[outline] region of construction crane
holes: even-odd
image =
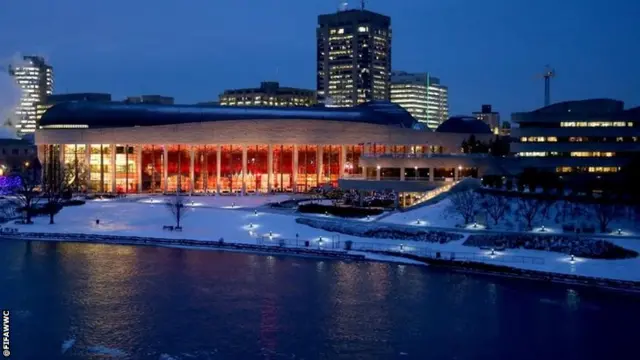
[[[552,69],[548,64],[545,68],[545,72],[543,73],[541,77],[544,78],[544,106],[546,106],[550,105],[550,92],[551,78],[553,78],[557,75],[554,69]]]

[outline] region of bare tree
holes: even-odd
[[[467,191],[459,192],[453,194],[449,196],[451,204],[449,210],[462,216],[464,220],[464,224],[468,224],[473,219],[477,212],[479,207],[478,195],[474,191],[468,190]]]
[[[549,219],[550,214],[553,207],[556,202],[556,200],[552,198],[548,197],[550,198],[545,198],[538,201],[541,201],[540,214],[541,215],[543,219]]]
[[[603,233],[606,231],[609,224],[613,220],[618,216],[619,212],[619,208],[617,204],[603,200],[600,200],[590,205],[593,213],[599,224],[600,232]]]
[[[58,153],[50,146],[45,152],[45,160],[43,165],[42,194],[46,200],[45,207],[45,211],[49,216],[49,224],[54,224],[54,216],[61,210],[63,201],[66,197],[70,197],[71,189],[75,177],[77,164],[70,163],[65,165],[59,159]]]
[[[17,208],[25,214],[24,220],[27,225],[32,223],[31,219],[36,206],[41,199],[39,189],[40,184],[35,166],[27,163],[23,169],[10,175],[13,181],[10,191]]]
[[[71,188],[76,192],[80,192],[80,189],[88,184],[90,176],[89,167],[85,163],[80,161],[77,158],[70,161],[72,162],[66,164],[64,168],[66,173],[65,175],[68,179],[68,183],[70,188]]]
[[[486,196],[486,201],[482,202],[482,206],[486,211],[490,218],[494,221],[494,225],[496,226],[510,208],[508,198],[502,196],[490,194]]]
[[[517,211],[518,215],[524,218],[526,222],[528,230],[532,229],[534,220],[535,220],[540,210],[543,206],[543,201],[537,199],[526,197],[518,197],[518,206]]]
[[[177,184],[176,193],[174,198],[166,202],[166,206],[173,216],[176,222],[176,228],[181,228],[181,222],[187,214],[185,207],[185,200],[182,195],[181,182],[181,176],[179,173],[177,179]],[[180,159],[178,159],[178,167],[180,170]]]

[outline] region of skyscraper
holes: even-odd
[[[391,101],[403,107],[417,120],[427,125],[430,129],[434,130],[443,122],[448,118],[448,88],[440,83],[439,78],[433,77],[426,73],[409,73],[401,71],[391,73]]]
[[[345,10],[318,16],[317,41],[317,89],[318,101],[329,106],[347,107],[373,100],[389,100],[389,91],[391,64],[391,21],[390,17],[362,9],[360,10]]]
[[[288,87],[281,87],[278,82],[262,82],[259,88],[229,89],[219,96],[219,102],[221,106],[264,106],[287,107],[304,107],[313,106],[316,102],[316,93],[312,90]]]
[[[482,121],[486,123],[496,135],[500,132],[500,113],[492,111],[492,105],[486,104],[481,106],[481,112],[474,112],[473,114],[477,119]]]
[[[52,67],[45,62],[44,58],[37,56],[24,56],[22,63],[18,64],[10,65],[9,72],[13,77],[22,90],[22,94],[20,103],[16,108],[15,113],[18,123],[14,124],[16,127],[20,136],[34,132],[37,127],[37,105],[45,102],[48,95],[51,95],[53,90],[53,72]]]

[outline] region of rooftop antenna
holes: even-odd
[[[364,10],[365,8],[365,0],[361,0],[361,10]]]

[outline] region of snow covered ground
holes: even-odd
[[[464,223],[462,215],[450,210],[451,202],[448,198],[435,204],[404,212],[398,212],[386,217],[380,221],[398,224],[403,224],[415,226],[453,228],[462,227]],[[598,229],[598,222],[591,210],[587,207],[582,207],[579,214],[566,213],[563,217],[560,208],[564,203],[559,202],[553,205],[545,217],[540,212],[534,221],[533,232],[562,233],[562,224],[572,224],[578,226],[585,224],[591,225]],[[526,226],[517,213],[517,202],[512,199],[509,204],[510,209],[496,226],[492,219],[482,214],[491,230],[525,231]],[[608,225],[608,228],[613,229],[612,233],[606,235],[618,235],[617,230],[621,230],[621,237],[625,237],[640,234],[640,224],[623,214]],[[477,227],[467,225],[466,230],[481,230],[486,227],[478,223]]]
[[[444,244],[382,239],[363,238],[333,233],[295,223],[296,215],[265,212],[260,208],[264,203],[289,199],[287,195],[272,196],[220,197],[195,197],[187,200],[187,214],[182,223],[184,229],[182,233],[162,230],[163,225],[175,225],[175,220],[163,202],[166,198],[160,196],[88,201],[86,205],[64,208],[55,218],[56,225],[48,225],[48,217],[37,217],[32,225],[8,225],[19,228],[20,232],[80,233],[204,240],[217,240],[222,237],[227,242],[247,243],[256,244],[261,237],[266,243],[277,245],[279,238],[288,239],[288,246],[295,241],[297,233],[300,246],[307,240],[313,248],[331,247],[332,241],[354,241],[354,250],[367,249],[414,252],[436,251],[456,253],[456,259],[473,258],[480,261],[502,264],[519,268],[615,279],[640,281],[640,258],[621,260],[597,260],[576,258],[573,263],[564,254],[522,249],[508,250],[491,257],[487,251],[461,245],[465,239]],[[453,227],[456,220],[450,217],[444,217],[447,201],[418,209],[411,212],[395,214],[381,220],[407,224],[419,218],[427,225]],[[610,240],[621,246],[640,252],[640,239],[621,236]],[[371,259],[390,260],[387,257],[372,255]],[[542,260],[531,264],[531,259]],[[460,230],[469,233],[473,230]],[[97,225],[95,219],[101,220]]]

